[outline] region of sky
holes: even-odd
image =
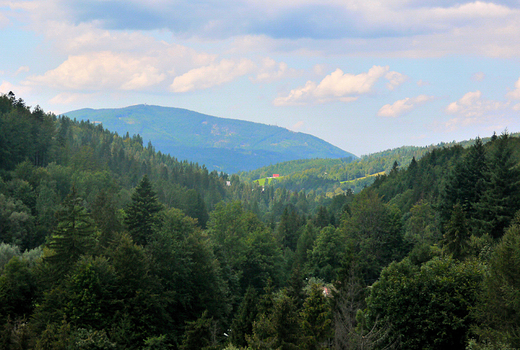
[[[56,0],[0,1],[0,94],[12,91],[30,106],[59,114],[82,108],[116,108],[145,103],[163,106],[184,108],[214,116],[264,123],[314,135],[359,156],[406,145],[422,146],[520,130],[520,1],[375,0],[146,0]]]

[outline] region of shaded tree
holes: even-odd
[[[148,242],[153,232],[156,228],[160,221],[157,215],[161,210],[162,206],[159,202],[156,194],[146,174],[142,179],[132,195],[132,200],[130,204],[125,210],[126,216],[124,221],[127,228],[135,243],[141,245],[145,246]]]

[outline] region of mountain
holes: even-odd
[[[354,155],[311,135],[290,131],[284,128],[257,123],[211,116],[184,109],[146,105],[137,105],[118,109],[82,109],[65,113],[70,119],[87,120],[97,123],[101,123],[104,127],[122,134],[139,134],[145,141],[150,140],[158,151],[172,155],[180,160],[186,160],[203,164],[210,170],[217,170],[231,173],[246,171],[281,162],[298,159],[321,158],[343,158],[358,159]]]

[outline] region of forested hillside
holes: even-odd
[[[452,147],[458,145],[466,148],[474,145],[475,139],[466,141],[445,143],[421,147],[413,146],[404,146],[362,156],[356,159],[350,157],[334,159],[301,159],[279,163],[238,174],[243,181],[250,182],[254,181],[258,182],[270,177],[275,173],[281,176],[276,179],[269,179],[269,183],[275,188],[284,188],[296,191],[304,189],[308,191],[312,190],[319,194],[323,194],[328,197],[332,197],[338,194],[349,192],[357,193],[374,182],[378,175],[388,174],[394,167],[404,169],[411,163],[413,159],[418,160],[425,155],[435,150]],[[489,142],[491,137],[480,139],[483,143]],[[518,137],[518,133],[510,135]]]
[[[152,140],[157,149],[165,153],[173,154],[180,159],[184,159],[204,165],[210,170],[216,170],[230,173],[255,169],[261,166],[302,158],[310,158],[319,157],[323,158],[356,157],[352,154],[342,150],[312,135],[292,131],[276,126],[211,116],[184,109],[147,105],[136,105],[118,109],[83,109],[65,113],[72,118],[99,123],[113,131],[141,135],[145,141]]]
[[[122,137],[100,126],[46,113],[9,94],[0,97],[0,349],[463,349],[507,349],[520,347],[520,169],[520,140],[505,133],[484,144],[479,138],[466,148],[458,145],[432,149],[403,170],[397,165],[355,196],[350,190],[328,198],[313,191],[258,186],[231,176],[154,151],[153,144],[143,145],[140,135]]]
[[[247,172],[242,172],[238,174],[242,180],[249,182],[270,177],[274,174],[280,174],[280,178],[268,182],[275,188],[284,188],[296,191],[304,189],[308,191],[312,190],[319,194],[323,194],[328,197],[347,192],[357,193],[374,182],[377,175],[390,172],[394,165],[404,168],[408,166],[413,158],[418,159],[433,149],[450,146],[446,144],[440,144],[426,147],[405,146],[364,156],[358,159],[350,157],[334,159],[302,159],[279,163]]]

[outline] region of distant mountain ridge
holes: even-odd
[[[357,159],[358,157],[314,136],[298,132],[293,132],[285,128],[246,121],[215,117],[184,109],[149,105],[136,105],[114,109],[82,109],[63,113],[73,119],[100,122],[104,127],[123,135],[128,132],[130,135],[139,134],[145,142],[150,140],[155,148],[163,153],[167,153],[181,160],[186,160],[204,165],[208,168],[231,173],[246,171],[281,162],[298,159],[323,158],[346,158]]]

